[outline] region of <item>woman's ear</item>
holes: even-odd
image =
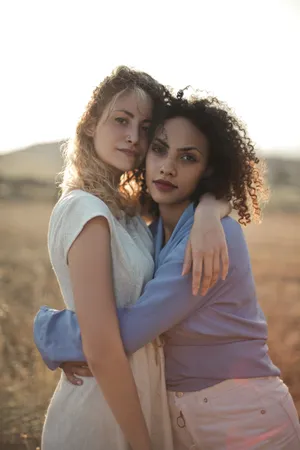
[[[94,137],[95,132],[97,124],[97,123],[96,119],[90,119],[90,121],[86,124],[85,128],[85,132],[87,136],[92,137]]]

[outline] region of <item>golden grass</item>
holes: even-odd
[[[62,306],[59,290],[48,260],[46,241],[48,221],[52,206],[48,203],[26,202],[2,202],[0,204],[1,217],[0,222],[1,245],[0,250],[0,372],[1,376],[0,399],[0,449],[35,449],[38,444],[44,415],[50,397],[54,389],[59,373],[53,373],[46,369],[35,349],[32,336],[32,320],[40,305],[47,304],[57,307]],[[245,230],[249,245],[259,299],[269,322],[269,343],[272,357],[282,370],[283,377],[289,386],[300,413],[300,310],[300,215],[286,215],[282,213],[273,213],[266,216],[262,225],[254,225]]]

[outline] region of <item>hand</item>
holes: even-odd
[[[224,281],[228,272],[229,263],[228,258],[228,252],[226,240],[223,228],[220,219],[219,209],[217,213],[214,209],[208,206],[203,206],[201,210],[198,205],[198,209],[195,213],[195,219],[186,249],[182,274],[185,275],[192,269],[192,284],[193,294],[197,296],[201,284],[201,295],[205,295],[210,287],[214,285],[219,277],[221,269],[221,277]],[[222,271],[220,265],[220,260],[222,265]]]
[[[82,380],[74,375],[78,375],[82,377],[93,377],[93,375],[90,370],[86,362],[65,362],[60,365],[61,370],[62,369],[66,376],[69,382],[73,384],[78,386],[83,384],[83,380]]]

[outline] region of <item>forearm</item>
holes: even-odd
[[[200,213],[201,214],[205,211],[206,214],[208,210],[209,211],[217,216],[221,219],[227,216],[231,213],[232,209],[232,206],[230,202],[224,199],[221,199],[217,200],[214,195],[210,194],[211,193],[207,193],[202,196],[198,205],[195,212],[196,214]]]
[[[151,449],[150,439],[141,407],[133,375],[127,358],[124,352],[113,351],[112,348],[108,353],[103,349],[99,349],[99,356],[101,353],[101,358],[96,360],[88,358],[88,365],[97,381],[110,408],[122,430],[126,439],[133,450],[146,450]]]
[[[182,263],[179,261],[167,264],[159,269],[156,277],[146,285],[144,293],[137,303],[126,309],[118,309],[118,315],[122,340],[127,354],[133,353],[165,332],[183,320],[199,307],[201,302],[205,302],[205,298],[198,296],[192,296],[191,275],[181,276]]]
[[[200,298],[192,295],[191,288],[191,275],[181,277],[182,262],[173,262],[169,267],[165,266],[159,269],[157,276],[146,285],[145,291],[137,303],[131,307],[117,310],[121,335],[124,347],[127,354],[133,353],[182,320],[199,305]],[[80,332],[80,328],[76,314],[69,310],[51,312],[53,311],[48,309],[44,309],[38,314],[39,320],[35,325],[36,343],[45,361],[58,364],[68,361],[82,361],[88,358],[87,350],[83,350]],[[106,353],[97,346],[97,354],[101,356]],[[96,342],[100,344],[104,340],[99,337]],[[42,334],[41,326],[45,326]],[[69,337],[66,340],[66,332]]]

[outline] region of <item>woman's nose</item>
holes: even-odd
[[[176,172],[176,168],[174,162],[169,160],[165,160],[163,164],[160,169],[160,173],[163,175],[169,176],[167,175],[175,176]]]
[[[132,126],[128,131],[127,129],[128,133],[127,140],[129,144],[135,145],[138,143],[139,139],[139,127],[135,126]]]

